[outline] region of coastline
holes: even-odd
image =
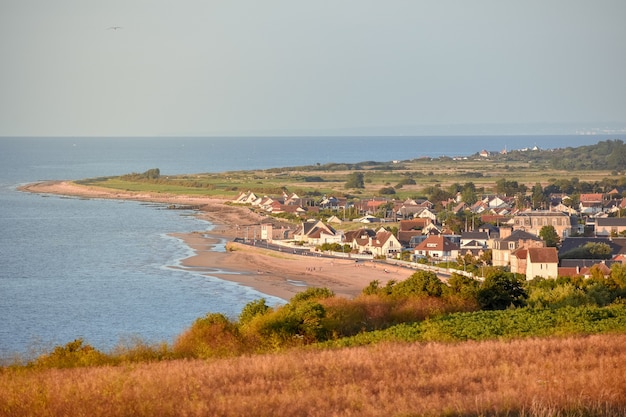
[[[44,181],[19,187],[20,191],[42,194],[49,194],[100,199],[113,199],[164,203],[169,204],[198,206],[198,217],[209,221],[213,226],[209,231],[169,234],[183,242],[194,251],[194,255],[180,261],[179,265],[171,267],[197,272],[250,287],[264,294],[287,301],[297,293],[311,287],[325,287],[331,289],[338,297],[355,298],[373,279],[385,284],[388,280],[404,281],[411,273],[401,267],[387,266],[383,268],[373,262],[361,262],[357,264],[353,260],[322,258],[271,251],[263,248],[240,244],[232,241],[241,231],[239,226],[245,224],[257,224],[264,218],[246,207],[226,205],[227,200],[209,197],[130,192],[76,184],[70,181]],[[215,250],[215,245],[226,242],[226,251]]]

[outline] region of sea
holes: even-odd
[[[204,173],[347,162],[407,160],[420,157],[469,156],[484,149],[494,151],[539,147],[545,149],[590,145],[606,139],[625,139],[625,135],[509,136],[327,137],[162,137],[156,138],[0,137],[0,358],[30,358],[78,338],[100,350],[107,351],[139,340],[145,343],[171,343],[197,319],[209,313],[222,313],[234,319],[248,302],[262,298],[275,305],[285,301],[258,292],[248,287],[191,271],[173,268],[193,253],[183,242],[169,235],[175,232],[208,231],[213,225],[197,218],[192,211],[167,209],[159,204],[34,194],[18,191],[19,185],[46,180],[73,180],[138,172],[158,167],[162,175]],[[224,245],[217,245],[214,250],[224,250]]]

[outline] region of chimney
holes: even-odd
[[[504,239],[509,237],[512,233],[512,228],[510,227],[506,227],[500,226],[499,230],[500,234],[500,239]]]

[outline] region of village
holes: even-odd
[[[444,217],[429,200],[409,199],[402,201],[380,197],[351,200],[345,198],[325,197],[315,200],[285,193],[279,197],[257,196],[253,191],[241,192],[231,204],[245,205],[265,216],[259,224],[241,226],[240,238],[245,241],[263,241],[269,244],[343,257],[384,260],[414,265],[452,266],[460,273],[477,278],[482,276],[481,269],[487,266],[500,267],[531,280],[537,277],[543,278],[609,276],[612,263],[624,263],[626,258],[626,218],[618,216],[626,205],[617,189],[607,193],[580,194],[578,207],[563,203],[569,198],[565,194],[550,195],[549,204],[544,210],[516,209],[515,198],[496,195],[485,196],[472,205],[463,203],[461,193],[440,205],[447,213]],[[444,219],[462,215],[465,220],[464,228],[456,232],[447,226]],[[288,223],[280,220],[286,213],[298,220]]]

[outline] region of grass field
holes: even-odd
[[[613,176],[609,170],[566,171],[553,169],[547,164],[534,164],[526,162],[506,162],[483,160],[459,160],[444,159],[403,161],[396,163],[376,163],[372,162],[352,165],[347,167],[343,165],[275,168],[266,170],[227,172],[216,174],[201,173],[162,177],[156,182],[146,182],[130,181],[119,178],[99,178],[80,181],[82,183],[123,190],[180,194],[219,196],[229,198],[234,197],[243,191],[253,190],[256,194],[279,195],[283,190],[301,195],[370,196],[378,194],[382,187],[395,187],[404,179],[410,178],[416,183],[396,188],[394,198],[401,199],[425,196],[423,190],[427,187],[433,186],[445,188],[455,183],[462,184],[471,182],[488,193],[494,191],[496,181],[503,178],[527,185],[529,189],[538,182],[544,186],[555,180],[564,179],[570,180],[574,177],[586,182],[595,182]],[[365,188],[356,190],[345,189],[346,179],[351,172],[364,172]]]
[[[134,364],[124,366],[42,370],[5,368],[0,371],[0,415],[5,416],[251,416],[464,416],[599,416],[616,417],[626,415],[626,387],[623,383],[626,372],[626,335],[608,335],[580,337],[453,343],[422,343],[385,344],[336,350],[295,350],[280,354],[257,355],[215,360],[184,360]]]

